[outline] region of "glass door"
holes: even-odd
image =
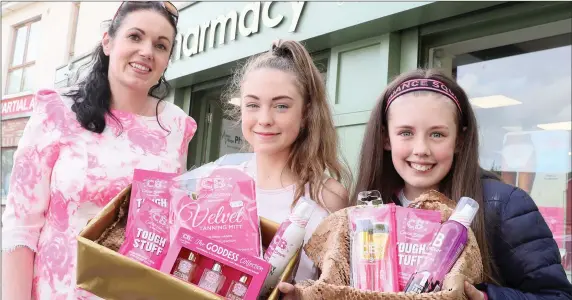
[[[226,99],[225,95],[227,78],[223,78],[194,88],[191,94],[191,114],[196,120],[198,125],[197,132],[191,143],[191,148],[196,152],[188,157],[196,167],[217,159],[221,156],[228,154],[248,151],[248,148],[243,137],[239,122],[229,113],[233,104],[240,103],[234,99]]]
[[[569,275],[572,270],[572,242],[571,129],[572,36],[570,25],[571,19],[555,22],[429,49],[429,65],[449,71],[467,93],[478,119],[480,138],[480,163],[483,168],[497,173],[505,182],[519,187],[531,195],[548,224],[561,251],[564,266]]]

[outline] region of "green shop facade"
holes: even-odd
[[[377,97],[391,78],[402,72],[421,66],[441,68],[456,78],[469,95],[479,121],[481,166],[497,173],[506,181],[522,188],[532,195],[552,230],[561,250],[564,265],[569,274],[572,269],[572,206],[571,159],[572,3],[566,2],[314,2],[195,2],[180,11],[178,41],[166,77],[175,89],[171,100],[190,114],[198,123],[198,130],[190,145],[188,161],[189,166],[197,166],[229,153],[239,152],[245,142],[240,131],[223,113],[224,92],[234,70],[249,57],[269,49],[272,41],[279,39],[294,39],[304,43],[314,58],[325,79],[343,154],[355,173],[365,126]]]

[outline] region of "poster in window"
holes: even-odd
[[[221,131],[221,138],[219,152],[219,157],[228,154],[243,152],[246,150],[244,146],[245,142],[240,125],[236,124],[236,122],[230,119],[223,118],[222,122]]]
[[[1,142],[1,147],[16,147],[22,135],[29,118],[17,118],[19,119],[3,120],[2,125],[1,131],[2,135]]]
[[[9,189],[9,184],[12,170],[13,166],[13,156],[16,148],[1,148],[1,173],[0,171],[1,177],[0,195],[2,199],[2,204],[5,204],[6,197],[8,193]]]

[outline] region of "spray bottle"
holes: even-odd
[[[272,265],[263,287],[261,294],[262,296],[269,292],[277,285],[281,275],[289,262],[296,253],[301,247],[304,241],[306,230],[305,228],[312,214],[315,207],[306,201],[300,201],[296,206],[288,219],[281,224],[264,255],[264,259]]]
[[[466,197],[462,197],[459,201],[453,213],[447,222],[443,223],[428,248],[429,253],[427,257],[431,257],[434,259],[425,259],[414,274],[411,277],[405,289],[405,292],[419,293],[434,292],[440,291],[445,276],[451,269],[466,246],[468,239],[468,230],[479,208],[478,203],[473,199]]]

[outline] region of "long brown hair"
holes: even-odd
[[[344,161],[340,156],[338,137],[334,124],[331,109],[327,99],[325,84],[321,75],[312,58],[303,45],[296,41],[290,40],[279,40],[273,43],[270,50],[250,59],[234,74],[231,84],[229,97],[237,97],[240,93],[240,89],[243,80],[249,72],[262,68],[268,68],[280,70],[295,75],[297,85],[304,101],[302,128],[292,146],[286,165],[296,176],[296,187],[292,207],[297,203],[298,199],[305,194],[305,185],[309,184],[310,197],[326,208],[319,193],[324,188],[323,175],[326,173],[349,189],[351,182],[349,169]],[[233,104],[233,108],[230,112],[237,120],[240,116],[240,107]]]
[[[495,268],[492,262],[489,247],[490,241],[486,239],[484,216],[484,207],[481,177],[483,172],[479,164],[478,145],[479,147],[477,121],[466,94],[456,81],[436,69],[418,69],[401,74],[389,83],[379,98],[367,124],[360,155],[356,189],[352,197],[356,198],[358,191],[379,190],[382,195],[384,202],[392,202],[394,198],[394,193],[404,187],[404,182],[395,169],[391,157],[391,152],[384,149],[384,142],[387,138],[387,117],[385,110],[388,98],[401,83],[413,79],[433,79],[443,82],[454,94],[457,98],[462,112],[457,114],[458,134],[456,144],[456,151],[451,169],[439,185],[440,192],[456,202],[463,196],[467,196],[476,200],[481,208],[471,226],[475,234],[482,256],[486,281],[495,282],[493,272]]]

